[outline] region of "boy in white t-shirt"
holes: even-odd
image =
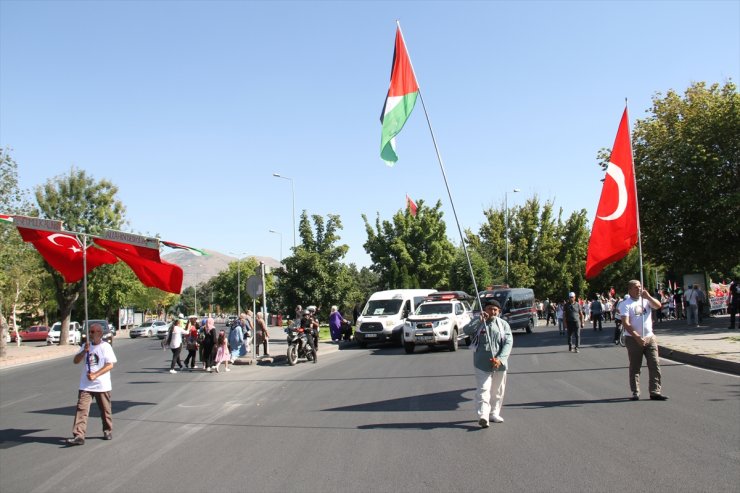
[[[85,437],[90,406],[94,398],[99,408],[103,424],[103,434],[105,440],[112,440],[112,414],[110,393],[112,388],[110,372],[117,361],[116,357],[110,344],[102,340],[102,327],[98,324],[93,324],[89,330],[89,340],[92,340],[92,345],[88,341],[75,356],[73,361],[76,365],[84,361],[81,373],[76,411],[73,429],[73,438],[66,440],[67,445],[84,445]]]

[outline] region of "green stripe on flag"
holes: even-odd
[[[383,119],[381,143],[381,158],[390,165],[394,164],[398,159],[392,140],[402,129],[409,117],[414,107],[417,98],[418,92],[413,92],[403,96],[394,108],[384,115]]]

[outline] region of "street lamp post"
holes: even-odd
[[[237,288],[237,315],[241,315],[241,294],[240,290],[241,286],[240,275],[240,269],[241,261],[242,257],[246,255],[246,252],[239,253],[229,252],[229,254],[237,256],[238,260],[238,265]]]
[[[269,232],[274,234],[278,234],[280,237],[280,263],[282,264],[283,255],[282,244],[282,233],[272,229],[270,229]]]
[[[273,176],[284,179],[289,180],[291,184],[292,200],[292,210],[293,232],[293,242],[294,254],[296,247],[296,240],[295,207],[295,201],[294,184],[293,179],[279,174],[280,173],[273,173]]]
[[[508,201],[508,189],[505,193],[505,231],[506,253],[506,264],[505,281],[508,286],[509,279],[509,224]],[[522,191],[518,188],[514,188],[511,193],[516,193]]]

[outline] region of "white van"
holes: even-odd
[[[429,294],[437,291],[433,289],[397,289],[375,292],[369,299],[357,321],[355,329],[355,338],[361,347],[365,348],[369,342],[378,342],[393,341],[401,344],[404,324],[406,318],[415,311],[416,307],[424,301]]]

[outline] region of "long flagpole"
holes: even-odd
[[[87,241],[87,235],[82,234],[83,242],[83,298],[84,302],[85,324],[85,332],[86,340],[89,344],[90,340],[89,334],[88,311],[87,283],[87,250],[88,246]]]
[[[628,142],[630,151],[630,155],[632,163],[633,181],[635,201],[636,214],[638,238],[638,242],[640,279],[641,290],[639,294],[640,303],[640,307],[642,307],[642,292],[645,288],[644,284],[643,261],[641,238],[641,232],[638,195],[637,190],[635,165],[634,162],[634,157],[631,140],[631,133],[628,136]],[[627,123],[629,129],[629,123],[628,102],[626,97],[625,99],[625,111],[627,115]],[[642,313],[642,334],[644,337],[645,331],[644,326],[645,316],[645,312],[643,308]]]
[[[456,224],[464,251],[469,269],[475,292],[475,296],[478,301],[479,308],[482,310],[482,306],[480,300],[478,287],[475,278],[470,257],[459,221],[450,189],[447,178],[443,162],[437,143],[436,139],[428,114],[424,101],[418,79],[415,75],[415,70],[409,53],[408,59],[417,82],[419,96],[429,129],[446,188],[451,205]],[[397,21],[397,26],[407,52],[409,51],[398,20]]]

